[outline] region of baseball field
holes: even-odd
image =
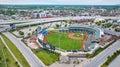
[[[83,45],[83,41],[86,39],[86,35],[81,33],[66,33],[54,32],[50,32],[50,34],[48,34],[47,38],[46,36],[46,41],[51,44],[59,48],[66,50],[77,50],[81,49]]]

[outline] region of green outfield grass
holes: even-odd
[[[42,60],[43,63],[48,66],[59,60],[59,55],[57,54],[52,53],[48,51],[42,50],[42,51],[35,54],[39,57],[37,58],[41,58],[39,59]]]
[[[67,33],[61,33],[56,32],[49,34],[46,39],[47,42],[57,47],[60,47],[61,49],[68,50],[77,50],[81,49],[82,45],[83,40],[82,42],[82,40],[77,40],[69,38]],[[60,44],[60,45],[59,46],[59,44]]]

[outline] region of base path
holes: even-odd
[[[77,37],[73,36],[76,34],[74,33],[68,33],[69,38],[77,40],[82,40],[83,41],[82,44],[82,48],[79,50],[83,50],[84,48],[84,44],[86,43],[88,36],[87,34],[83,34],[87,36],[86,37],[84,40],[84,37],[80,38],[82,37]],[[78,33],[81,34],[83,33]]]
[[[77,37],[73,36],[76,34],[74,33],[68,33],[69,38],[77,40],[84,40],[83,36],[81,39],[81,37]],[[82,34],[81,32],[80,34]]]

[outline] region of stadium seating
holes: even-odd
[[[39,33],[45,36],[48,34],[48,31],[47,31],[43,29],[43,31],[42,29]]]

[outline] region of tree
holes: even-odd
[[[1,56],[0,58],[0,62],[2,60]]]
[[[18,63],[16,60],[15,64],[17,65]]]
[[[105,23],[105,20],[103,20],[102,23]]]
[[[32,34],[36,33],[34,32],[36,31],[32,31]]]
[[[120,28],[116,28],[115,30],[116,32],[120,32]]]
[[[106,57],[109,59],[110,57],[111,56]]]
[[[24,35],[24,32],[20,31],[19,32],[20,35]]]
[[[65,24],[65,27],[67,27],[67,24]]]
[[[118,26],[116,25],[112,25],[112,28],[116,28]]]
[[[8,60],[10,59],[6,58],[6,62],[10,61]]]
[[[56,27],[59,28],[61,26],[58,24],[56,24]]]
[[[110,63],[107,62],[104,64],[108,65]]]
[[[28,35],[29,38],[31,34],[31,33],[26,34]]]
[[[90,21],[93,23],[94,23],[94,20]]]

